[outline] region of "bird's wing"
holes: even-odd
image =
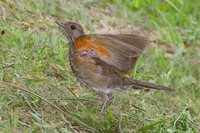
[[[144,37],[133,35],[117,34],[119,35],[85,35],[81,37],[74,42],[75,47],[74,45],[75,50],[79,51],[83,50],[92,49],[97,53],[98,57],[98,58],[112,66],[116,67],[117,68],[122,71],[126,71],[130,70],[133,66],[135,62],[137,57],[144,49],[148,42]]]

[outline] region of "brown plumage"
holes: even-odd
[[[139,54],[141,54],[145,48],[149,41],[143,37],[134,35],[126,34],[121,34],[113,35],[109,34],[101,35],[85,35],[83,29],[79,24],[72,22],[63,23],[61,22],[56,22],[61,28],[64,33],[68,39],[70,44],[69,47],[69,58],[71,67],[74,74],[77,78],[79,82],[80,82],[92,90],[93,90],[99,95],[100,95],[104,103],[100,113],[103,113],[104,109],[109,105],[112,99],[112,93],[114,90],[131,88],[136,89],[141,89],[145,88],[161,90],[169,91],[173,91],[175,89],[155,84],[137,80],[130,78],[122,76],[120,72],[126,72],[131,69],[134,65]]]

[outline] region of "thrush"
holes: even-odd
[[[128,34],[92,34],[88,35],[84,34],[84,30],[80,24],[73,22],[67,22],[65,23],[57,21],[56,22],[60,27],[64,34],[67,38],[69,42],[69,59],[71,68],[75,76],[80,83],[84,85],[88,88],[94,91],[100,96],[103,101],[103,105],[101,109],[101,114],[103,113],[105,108],[111,103],[113,97],[112,95],[113,91],[118,90],[125,90],[129,88],[138,89],[146,89],[144,88],[152,89],[168,91],[174,91],[175,89],[156,84],[138,80],[131,78],[123,76],[122,73],[127,72],[133,67],[136,61],[139,54],[141,54],[150,41],[144,38],[146,37]]]

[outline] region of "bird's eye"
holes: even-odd
[[[75,25],[71,25],[70,29],[71,27],[71,31],[72,30],[76,29],[76,26]]]

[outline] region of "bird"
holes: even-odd
[[[144,51],[145,47],[149,44],[150,40],[146,39],[145,37],[136,35],[128,34],[85,34],[83,28],[80,24],[71,21],[65,22],[59,21],[55,21],[59,28],[64,34],[66,36],[69,43],[69,60],[72,71],[74,75],[81,84],[93,91],[101,97],[103,104],[99,113],[103,114],[105,109],[109,106],[112,101],[113,97],[113,92],[117,90],[127,90],[128,88],[139,89],[151,89],[162,90],[172,92],[176,90],[173,88],[167,87],[160,85],[148,82],[134,79],[129,77],[125,77],[123,73],[128,73],[134,66],[136,62],[139,55]]]

